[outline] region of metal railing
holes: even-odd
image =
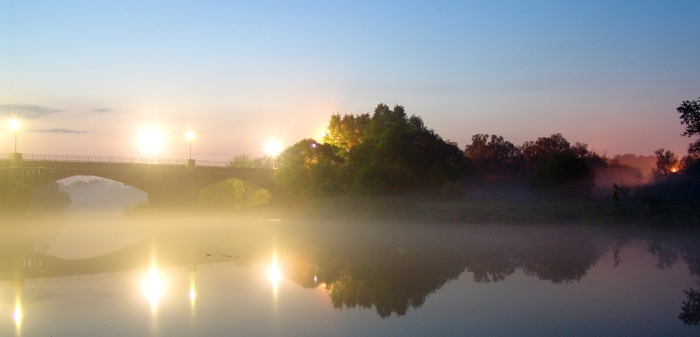
[[[23,161],[36,161],[59,162],[92,163],[104,163],[127,164],[140,164],[163,165],[182,166],[186,165],[187,160],[183,159],[140,158],[126,157],[92,156],[68,155],[34,154],[23,154]],[[196,160],[196,166],[205,167],[229,167],[230,162],[220,161]],[[9,160],[9,154],[0,154],[0,160]],[[260,167],[254,163],[245,167]]]

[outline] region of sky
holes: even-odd
[[[146,128],[159,128],[166,140],[160,158],[187,158],[189,147],[184,132],[194,130],[193,158],[203,160],[228,160],[239,154],[262,156],[265,141],[275,137],[286,147],[304,138],[318,138],[333,113],[354,114],[372,112],[378,103],[403,105],[408,113],[421,116],[426,125],[463,148],[474,134],[497,134],[516,144],[561,132],[571,143],[579,141],[608,156],[626,153],[649,154],[661,147],[683,154],[692,139],[679,136],[683,131],[676,108],[682,101],[700,98],[700,1],[676,1],[423,1],[53,1],[0,1],[0,153],[13,152],[14,134],[7,125],[10,118],[19,117],[23,123],[17,135],[19,153],[129,157],[145,155],[137,140]]]

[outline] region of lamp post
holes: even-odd
[[[16,119],[12,119],[9,123],[9,125],[10,129],[14,130],[14,138],[15,142],[14,147],[14,153],[17,153],[17,131],[19,128],[20,124],[18,120]]]
[[[21,168],[23,165],[23,159],[21,154],[17,152],[17,131],[20,127],[20,123],[18,119],[13,119],[9,122],[9,126],[14,132],[14,137],[15,141],[14,146],[14,153],[11,153],[9,157],[10,161],[10,167],[15,168]]]
[[[194,134],[192,131],[188,131],[186,134],[186,138],[189,142],[189,159],[192,159],[192,141],[194,138]]]
[[[192,158],[192,141],[194,138],[194,134],[191,130],[186,133],[186,138],[189,142],[189,158],[187,161],[186,166],[186,170],[189,171],[194,171],[195,166],[195,162]]]

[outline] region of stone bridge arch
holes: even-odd
[[[147,193],[150,206],[157,208],[189,208],[197,205],[199,191],[208,186],[233,178],[239,179],[257,185],[273,193],[274,185],[272,178],[273,170],[268,168],[212,167],[193,167],[189,168],[183,165],[171,165],[116,163],[70,162],[59,162],[25,161],[21,167],[6,167],[0,168],[0,184],[9,184],[15,181],[22,181],[33,187],[74,176],[97,176],[126,184]]]

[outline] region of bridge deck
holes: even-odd
[[[64,163],[97,163],[120,164],[138,164],[161,165],[168,165],[183,166],[187,164],[187,159],[174,159],[152,158],[128,157],[94,156],[68,155],[34,154],[23,154],[22,162],[41,162]],[[222,161],[217,161],[197,160],[195,164],[199,167],[230,167],[230,162]],[[0,162],[9,162],[10,154],[4,153],[0,155]],[[257,168],[261,166],[250,165],[244,167]]]
[[[266,165],[251,165],[246,167],[230,166],[230,162],[203,161],[188,165],[188,160],[174,159],[158,159],[119,157],[55,155],[42,155],[28,154],[16,159],[20,164],[13,164],[13,154],[0,154],[0,184],[9,185],[19,180],[34,187],[73,176],[95,176],[115,180],[137,188],[149,194],[149,203],[177,205],[196,204],[198,191],[206,187],[231,178],[243,180],[271,191],[276,188],[272,179],[274,170]]]

